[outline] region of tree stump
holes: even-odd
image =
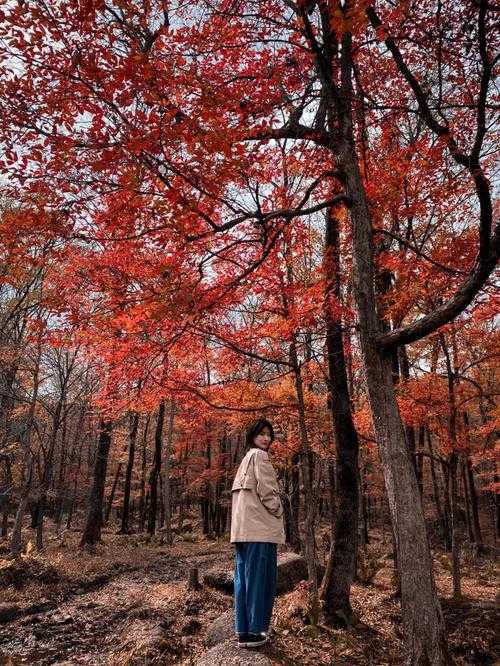
[[[188,590],[198,590],[201,588],[201,584],[199,583],[198,568],[194,567],[189,569],[188,578]]]

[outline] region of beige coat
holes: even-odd
[[[285,537],[283,519],[283,509],[279,495],[279,490],[275,471],[269,459],[267,452],[255,447],[249,449],[240,464],[233,483],[232,488],[231,543],[238,542],[260,542],[285,543]]]

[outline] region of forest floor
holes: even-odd
[[[205,586],[196,592],[187,592],[188,568],[198,567],[200,576],[214,565],[233,570],[233,549],[226,539],[210,540],[195,532],[169,547],[137,535],[125,536],[105,531],[104,544],[91,554],[77,550],[79,532],[67,531],[57,537],[49,528],[44,554],[27,553],[17,564],[4,559],[0,545],[0,665],[93,664],[111,666],[133,666],[144,664],[193,665],[206,649],[204,642],[208,627],[218,616],[232,608],[232,597]],[[276,598],[273,615],[276,634],[262,650],[276,666],[324,665],[329,666],[381,666],[401,663],[400,603],[394,598],[393,563],[388,557],[389,541],[375,531],[368,551],[378,570],[369,585],[354,584],[352,592],[352,605],[359,618],[358,626],[347,631],[322,629],[317,637],[310,636],[303,618],[303,593],[297,590]],[[434,556],[436,578],[445,617],[450,648],[457,664],[498,664],[500,657],[499,646],[495,642],[495,630],[499,625],[499,614],[494,604],[499,582],[493,557],[475,558],[464,553],[462,564],[462,586],[464,598],[460,604],[451,602],[451,578],[448,555],[435,551]]]

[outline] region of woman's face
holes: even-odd
[[[254,440],[255,446],[266,451],[269,449],[271,442],[271,433],[269,427],[265,426],[259,434],[255,436]]]

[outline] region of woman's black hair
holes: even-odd
[[[248,449],[255,446],[254,441],[255,437],[259,435],[266,427],[269,428],[271,437],[271,442],[273,442],[275,438],[274,429],[270,422],[266,418],[261,418],[254,422],[248,429],[246,435],[246,448]]]

